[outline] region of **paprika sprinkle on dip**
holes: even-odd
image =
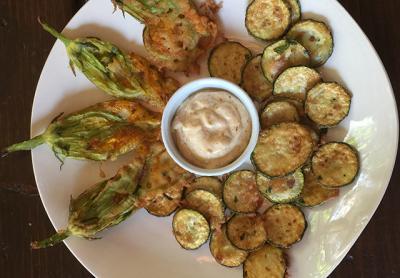
[[[195,93],[184,102],[177,111],[172,122],[172,133],[176,146],[183,157],[189,162],[199,167],[210,169],[220,168],[228,165],[240,156],[247,146],[251,135],[252,126],[249,114],[242,102],[230,93],[226,91],[214,89],[207,89]]]

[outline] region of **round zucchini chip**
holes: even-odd
[[[253,36],[259,39],[266,40],[272,40],[277,39],[283,36],[287,30],[290,25],[291,21],[291,12],[289,7],[287,3],[283,0],[255,0],[250,3],[246,11],[245,25],[249,33]]]
[[[267,241],[271,244],[277,247],[284,248],[288,248],[295,243],[301,240],[307,227],[307,223],[304,215],[302,211],[296,206],[289,204],[277,204],[272,206],[265,212],[263,216],[264,222],[264,226],[266,231],[267,237]]]
[[[261,62],[262,69],[265,76],[272,84],[278,76],[285,70],[288,68],[296,66],[305,66],[309,65],[310,61],[310,57],[308,52],[299,42],[292,40],[284,39],[267,46],[264,50]]]
[[[218,197],[222,199],[222,196],[223,186],[221,182],[218,178],[214,177],[198,177],[193,181],[187,189],[186,191],[186,195],[193,191],[197,189],[201,189],[206,190],[214,194]]]
[[[263,277],[274,278],[282,278],[286,277],[287,264],[285,255],[282,249],[266,244],[261,248],[251,253],[246,260],[244,264],[243,271],[243,278],[259,278]]]
[[[291,23],[293,24],[297,22],[301,19],[301,6],[299,0],[285,0],[289,6],[291,13]]]
[[[177,194],[174,196],[170,196],[166,194],[164,194],[153,199],[150,204],[148,204],[145,208],[149,213],[155,216],[160,217],[165,217],[170,215],[178,208],[181,198],[181,194]]]
[[[305,115],[304,107],[304,103],[301,101],[293,99],[287,98],[282,98],[286,101],[289,102],[295,106],[296,107],[300,117],[304,117]]]
[[[297,108],[291,102],[285,101],[277,101],[268,103],[261,114],[260,119],[261,125],[263,129],[269,128],[274,125],[286,122],[300,122],[300,117]]]
[[[304,106],[304,102],[291,98],[274,96],[270,98],[270,99],[267,103],[267,104],[278,101],[285,101],[290,103],[295,106],[299,115],[301,119],[305,116]]]
[[[287,69],[279,75],[274,84],[274,88],[273,93],[275,96],[279,96],[296,99],[304,102],[306,98],[306,93],[317,84],[322,80],[320,74],[315,70],[311,68],[303,66],[293,67]]]
[[[334,188],[345,186],[353,182],[357,175],[360,167],[359,160],[358,151],[347,143],[332,142],[323,145],[316,151],[311,160],[311,165],[313,173],[315,174],[319,183],[324,186]]]
[[[284,177],[270,178],[266,176],[259,172],[257,174],[257,185],[260,192],[269,200],[274,203],[288,203],[293,201],[297,199],[301,193],[303,188],[304,182],[304,177],[302,171],[299,169],[294,173]]]
[[[214,230],[211,236],[210,243],[210,250],[212,255],[218,263],[224,266],[231,267],[236,267],[242,264],[246,259],[248,255],[248,252],[243,250],[239,249],[232,244],[227,237],[226,232],[226,227],[225,225],[219,230]]]
[[[174,215],[172,223],[173,231],[175,237],[178,242],[184,249],[191,250],[197,249],[207,241],[210,233],[210,228],[208,223],[205,217],[200,213],[196,211],[188,209],[181,209]]]
[[[329,58],[332,55],[334,46],[332,33],[325,23],[313,20],[304,20],[294,25],[289,31],[287,35],[288,38],[295,40],[302,44],[309,52],[311,57],[311,66],[316,67],[323,65]]]
[[[321,127],[332,127],[338,125],[348,114],[350,110],[351,100],[351,96],[349,92],[337,83],[320,83],[310,90],[307,94],[305,105],[305,111],[309,119]]]
[[[256,174],[251,171],[244,170],[232,173],[225,182],[223,190],[223,199],[227,207],[231,210],[235,212],[243,213],[247,213],[256,212],[258,208],[262,205],[263,201],[262,197],[259,192],[257,188],[256,181]]]
[[[302,191],[296,203],[300,206],[305,207],[313,207],[322,204],[327,201],[338,196],[339,194],[339,188],[334,188],[332,189],[323,187],[318,181],[316,175],[310,170],[304,170],[304,186]]]
[[[263,225],[263,221],[259,214],[256,215],[236,214],[228,221],[227,226],[227,236],[233,245],[240,249],[250,251],[256,249],[260,247],[265,243],[266,237],[266,232]]]
[[[264,174],[270,177],[280,177],[285,176],[295,171],[307,162],[312,153],[314,145],[309,129],[297,123],[282,123],[260,132],[258,141],[252,155],[252,160],[257,169]]]
[[[242,75],[242,71],[247,62],[251,57],[252,55],[250,50],[238,42],[231,41],[227,41],[220,44],[214,47],[210,54],[208,62],[208,67],[210,76],[215,77],[221,78],[232,82],[239,85],[241,82]]]
[[[262,102],[267,99],[272,95],[272,84],[265,77],[262,71],[261,66],[261,54],[252,58],[246,65],[243,71],[242,76],[242,82],[241,86],[249,95],[254,101]]]
[[[212,229],[217,228],[225,222],[224,207],[222,200],[212,193],[208,191],[199,189],[193,191],[186,195],[185,199],[187,207],[194,210],[198,211],[204,215],[209,222]]]

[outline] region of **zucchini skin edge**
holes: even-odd
[[[358,165],[357,171],[354,177],[350,182],[340,186],[331,187],[333,186],[328,186],[321,184],[322,187],[329,189],[338,189],[349,185],[353,183],[358,177],[360,173],[361,167],[361,162],[359,153],[357,149],[353,146],[348,143],[344,142],[334,141],[318,146],[321,147],[325,145],[334,143],[339,144],[345,145],[351,148],[351,149],[356,156],[357,157]],[[312,159],[318,150],[316,150],[313,154],[311,158],[312,161]],[[312,162],[311,164],[311,169],[313,172]]]
[[[303,239],[304,235],[307,230],[308,226],[309,225],[304,213],[301,208],[295,204],[281,204],[284,205],[288,205],[296,207],[301,213],[304,219],[305,224],[304,229],[302,233],[296,241],[292,243],[288,246],[284,246],[277,244],[274,243],[267,239],[266,242],[271,245],[278,248],[284,249],[288,249],[293,245],[299,242]],[[273,207],[277,205],[282,205],[280,204],[274,204],[274,205],[268,208],[264,214]]]

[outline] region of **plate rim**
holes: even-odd
[[[33,116],[37,93],[39,84],[44,77],[44,73],[43,68],[47,65],[48,61],[50,55],[53,51],[57,43],[58,39],[56,39],[47,56],[46,60],[43,65],[39,78],[37,82],[34,97],[32,103],[31,113],[30,128],[30,137],[33,138],[34,134],[33,126],[34,128]],[[38,179],[36,173],[36,167],[33,156],[33,154],[31,151],[31,159],[35,182],[38,190],[40,199],[48,218],[56,232],[57,230],[56,226],[53,220],[49,215],[49,209],[46,205],[42,197],[42,190],[38,184]],[[62,243],[66,246],[69,251],[88,272],[96,278],[98,276],[83,262],[83,258],[76,253],[68,243],[63,240]],[[94,0],[89,0],[82,5],[68,21],[60,33],[64,32],[67,27],[78,15],[89,3]]]
[[[387,83],[389,85],[390,95],[392,99],[391,103],[394,107],[395,117],[395,154],[391,162],[393,165],[388,178],[385,182],[385,188],[377,200],[379,200],[376,205],[373,209],[371,214],[369,215],[365,225],[360,230],[356,235],[346,247],[341,257],[332,265],[327,273],[327,277],[336,269],[357,241],[370,222],[372,218],[375,214],[383,199],[389,186],[393,173],[397,157],[399,140],[399,118],[397,106],[397,102],[395,97],[393,87],[385,66],[377,51],[369,38],[361,27],[358,23],[353,17],[344,7],[339,1],[333,0],[333,1],[341,11],[347,16],[367,42],[369,47],[372,51],[382,70]]]
[[[352,23],[368,44],[368,47],[372,50],[375,59],[378,63],[384,75],[385,80],[389,86],[390,94],[392,100],[391,104],[394,106],[395,118],[395,154],[391,162],[393,166],[390,170],[390,174],[384,183],[385,187],[380,196],[376,199],[379,202],[374,207],[365,224],[349,243],[343,250],[342,254],[329,269],[326,273],[327,278],[338,266],[342,262],[344,258],[357,241],[362,233],[368,225],[380,205],[392,178],[399,147],[399,118],[397,104],[392,84],[384,64],[373,44],[359,24],[338,0],[329,0],[344,14],[349,18]],[[33,114],[36,100],[37,100],[36,96],[38,92],[38,85],[44,77],[43,69],[48,62],[49,56],[53,51],[57,42],[57,39],[51,48],[43,65],[36,87],[31,109],[30,133],[31,139],[34,134],[33,125],[34,127]],[[49,209],[44,202],[42,196],[42,191],[38,185],[38,179],[36,173],[36,167],[32,152],[31,155],[31,159],[35,182],[38,190],[41,202],[54,229],[57,230],[56,226],[53,220],[49,215]],[[63,243],[84,268],[95,277],[99,277],[94,272],[96,271],[91,269],[83,262],[83,258],[74,251],[68,242],[63,241]],[[67,27],[79,14],[88,4],[96,0],[89,0],[83,4],[69,20],[63,28],[61,32],[64,32]]]

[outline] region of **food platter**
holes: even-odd
[[[368,223],[383,196],[389,181],[397,152],[398,123],[396,107],[390,82],[380,60],[369,41],[348,13],[335,0],[301,1],[304,17],[325,21],[332,28],[335,41],[335,50],[329,61],[320,70],[325,80],[340,82],[353,93],[352,109],[347,119],[329,134],[330,138],[352,143],[360,151],[361,165],[360,174],[356,182],[342,190],[338,198],[320,207],[304,211],[310,226],[301,242],[297,244],[289,251],[290,261],[289,274],[295,277],[326,277],[340,262]],[[242,268],[229,269],[222,267],[215,262],[206,245],[195,251],[189,252],[180,248],[171,232],[171,218],[155,218],[142,209],[123,223],[100,234],[101,240],[91,241],[73,238],[64,241],[69,249],[92,274],[99,277],[162,277],[242,277]],[[70,196],[76,196],[91,185],[104,178],[113,176],[118,168],[130,161],[129,154],[114,162],[99,163],[67,160],[61,171],[57,160],[49,149],[42,146],[32,151],[32,158],[35,175],[41,198],[51,221],[57,230],[66,226]],[[106,99],[105,95],[97,89],[80,73],[75,77],[68,67],[68,59],[62,42],[56,42],[43,69],[34,100],[32,114],[32,135],[36,135],[43,131],[51,120],[61,112],[69,113]],[[142,43],[142,24],[128,16],[123,17],[120,11],[113,13],[112,1],[102,0],[91,0],[81,9],[68,24],[64,33],[71,37],[96,36],[114,43],[126,51],[130,50],[146,56]],[[225,0],[219,14],[225,38],[239,40],[252,49],[255,54],[260,52],[265,44],[249,36],[243,23],[248,1]],[[203,62],[200,75],[175,75],[182,83],[209,75]]]

